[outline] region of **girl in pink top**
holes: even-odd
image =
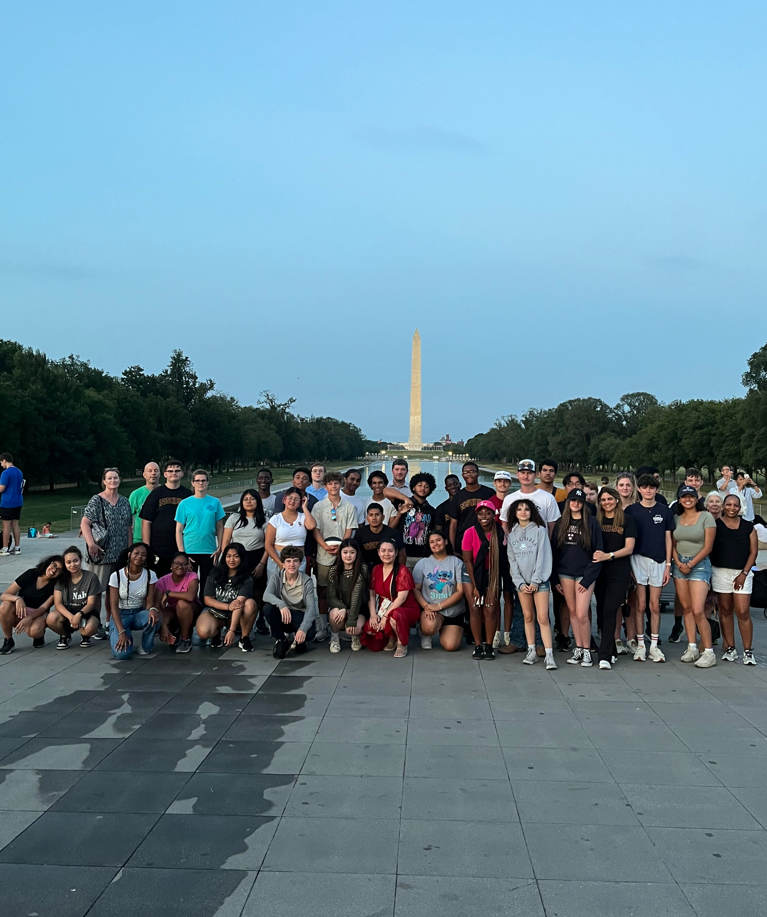
[[[183,552],[177,552],[172,559],[171,572],[158,580],[156,586],[156,594],[160,596],[158,603],[162,617],[160,640],[171,645],[175,644],[179,635],[176,653],[190,653],[192,629],[201,606],[198,598],[199,580],[197,573],[192,570],[188,555]]]

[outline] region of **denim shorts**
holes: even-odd
[[[709,557],[706,557],[694,566],[689,574],[682,574],[675,562],[673,565],[673,578],[680,579],[691,581],[701,581],[710,584],[711,581],[712,569]],[[687,563],[693,558],[688,556],[679,555],[680,562]]]
[[[545,593],[550,592],[551,588],[550,581],[546,580],[538,585],[538,592]],[[568,577],[563,577],[566,578]]]

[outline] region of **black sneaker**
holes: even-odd
[[[250,637],[246,636],[240,639],[238,644],[241,650],[246,653],[253,652],[254,648],[251,641]]]
[[[102,641],[108,639],[108,635],[107,631],[104,626],[99,626],[97,633],[91,638],[97,641]]]
[[[263,635],[267,635],[270,633],[269,628],[265,621],[266,620],[262,617],[257,620],[255,627],[258,634]]]
[[[3,642],[2,647],[0,647],[0,655],[6,655],[11,653],[15,647],[15,641],[11,638],[5,638]]]
[[[563,652],[568,652],[571,646],[571,641],[569,637],[565,635],[559,634],[556,639],[556,650]]]
[[[220,632],[217,632],[211,639],[210,637],[209,646],[212,648],[220,648],[222,644],[222,640]]]
[[[481,660],[485,658],[485,651],[483,645],[478,643],[476,645],[472,655],[473,659]]]
[[[60,635],[58,643],[56,647],[57,650],[65,650],[68,648],[70,641],[70,637],[66,635]]]
[[[484,652],[484,659],[489,660],[493,660],[496,658],[495,651],[492,644],[484,644],[483,648]]]
[[[82,648],[86,648],[91,647],[91,638],[87,636],[83,636],[79,645],[81,649]]]
[[[33,648],[42,648],[45,644],[45,637],[38,637],[33,639]]]
[[[305,639],[305,641],[301,643],[296,643],[295,648],[295,653],[298,655],[305,654],[308,650],[308,643]]]
[[[272,653],[273,657],[277,659],[283,659],[285,656],[288,649],[289,645],[285,640],[278,639],[275,643]]]
[[[679,622],[675,622],[668,638],[669,643],[675,644],[680,642],[680,638],[683,632],[683,625],[681,621],[677,621]]]

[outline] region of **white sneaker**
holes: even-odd
[[[341,653],[340,635],[336,633],[332,633],[330,636],[329,652],[334,653]]]
[[[545,660],[545,666],[546,670],[557,670],[557,665],[554,658],[553,653],[546,655]]]
[[[601,670],[610,670],[611,668],[611,663],[606,660],[600,660],[598,668]]]
[[[534,665],[537,661],[537,654],[535,649],[533,647],[532,649],[528,648],[527,654],[523,660],[523,664],[530,665]]]
[[[630,654],[635,654],[637,650],[638,646],[638,641],[633,638],[628,640],[626,645]]]
[[[616,640],[616,645],[617,655],[622,655],[627,654],[628,651],[621,639]]]
[[[359,636],[353,635],[351,639],[351,650],[355,652],[360,651],[362,647]]]
[[[150,652],[145,651],[143,647],[140,643],[137,649],[137,655],[148,658],[153,658],[157,655],[154,651]]]
[[[634,661],[645,661],[647,657],[646,647],[643,641],[641,644],[638,644],[633,657]]]
[[[688,647],[681,657],[680,661],[684,663],[695,663],[699,659],[701,655],[697,647],[693,649],[688,644]]]
[[[724,650],[721,657],[723,661],[734,662],[738,662],[738,655],[737,651],[734,646]]]
[[[421,648],[424,650],[430,650],[433,648],[431,635],[425,635],[421,634]]]
[[[615,665],[617,662],[618,661],[616,656],[613,655],[610,660],[612,665]]]
[[[504,632],[503,635],[503,644],[507,646],[510,645],[511,641],[511,637],[510,632]]]
[[[10,552],[9,549],[4,547],[5,548],[0,549],[0,555],[9,555]]]
[[[649,657],[653,663],[664,663],[666,660],[665,656],[661,650],[656,646],[651,646],[649,652]]]
[[[492,645],[494,649],[498,649],[501,644],[501,639],[502,639],[500,631],[496,631],[493,640]]]
[[[743,665],[752,665],[756,666],[757,664],[756,660],[754,656],[753,650],[744,650],[743,659]]]
[[[14,547],[14,548],[10,550],[10,554],[13,555],[20,555],[21,552],[20,547]]]
[[[580,664],[583,667],[592,667],[593,664],[590,649],[583,649],[583,658]]]
[[[696,668],[707,668],[716,666],[717,662],[716,657],[713,650],[705,650],[699,657],[694,664]]]

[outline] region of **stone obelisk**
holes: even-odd
[[[410,407],[410,419],[408,448],[413,451],[422,449],[421,380],[421,341],[419,332],[416,328],[413,338],[412,345],[411,380]]]

